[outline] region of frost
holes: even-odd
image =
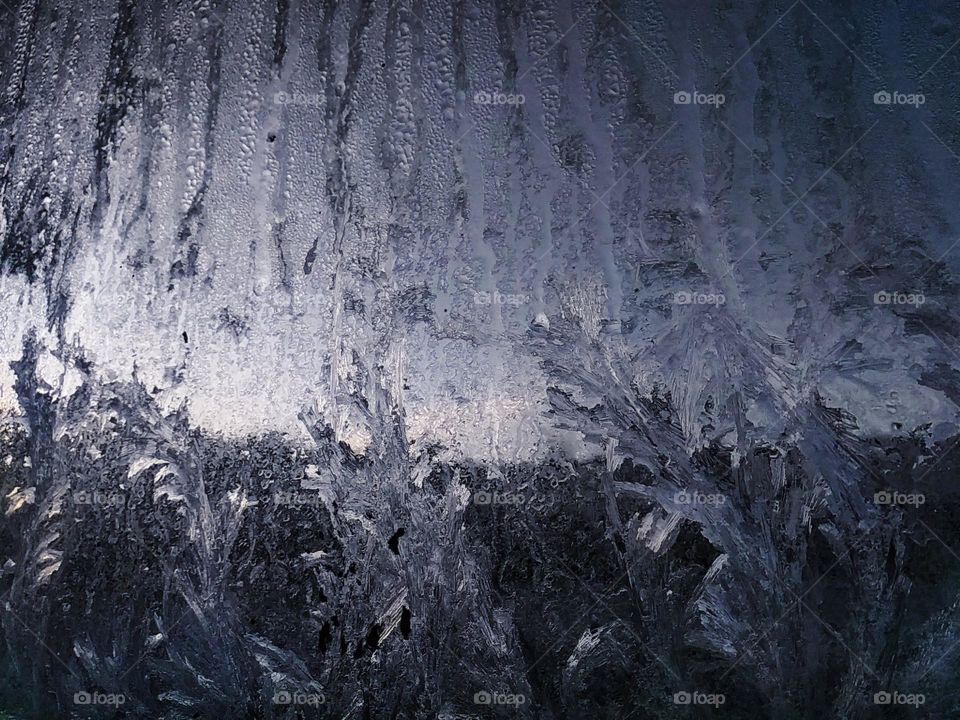
[[[958,258],[957,10],[944,3],[583,2],[323,2],[45,3],[0,1],[0,643],[0,716],[178,718],[665,718],[716,710],[732,717],[876,717],[889,709],[955,717],[959,628],[955,474],[960,404],[956,275]]]

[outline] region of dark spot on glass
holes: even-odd
[[[399,555],[399,541],[401,537],[405,534],[405,528],[400,527],[389,539],[388,542],[388,546],[395,555]]]
[[[411,632],[411,613],[408,607],[403,606],[400,621],[400,628],[403,639],[409,639]]]

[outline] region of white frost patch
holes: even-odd
[[[593,650],[598,646],[606,630],[605,628],[598,628],[594,630],[588,629],[584,631],[567,660],[565,671],[567,673],[575,671],[580,662]]]
[[[24,488],[16,487],[6,496],[7,502],[7,509],[5,514],[8,516],[12,514],[28,504],[33,505],[35,502],[36,489],[33,487]]]

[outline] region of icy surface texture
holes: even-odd
[[[799,718],[952,717],[960,714],[960,528],[955,521],[960,361],[957,281],[960,229],[960,9],[952,2],[453,0],[250,1],[0,0],[0,622],[0,706],[18,717],[253,718],[661,718],[706,716]]]

